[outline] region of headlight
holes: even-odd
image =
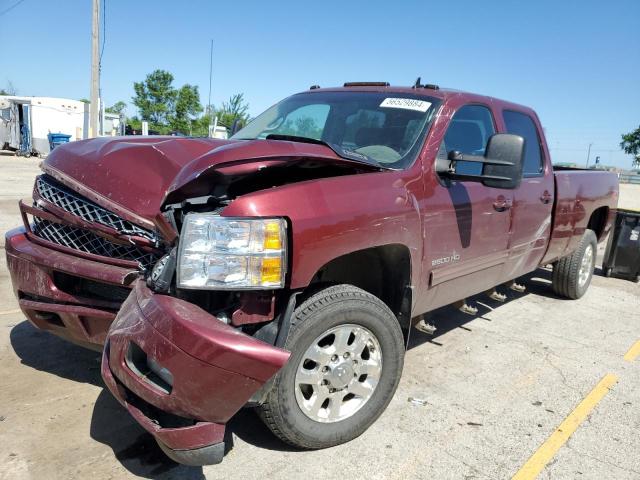
[[[283,218],[268,219],[236,218],[222,217],[208,213],[192,213],[185,216],[180,239],[177,278],[178,288],[223,290],[228,289],[266,289],[283,287],[286,270],[286,224]]]

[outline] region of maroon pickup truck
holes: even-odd
[[[268,427],[285,442],[303,448],[322,448],[349,441],[364,432],[388,405],[401,376],[405,346],[412,326],[425,324],[421,314],[509,282],[543,265],[553,265],[553,291],[574,300],[586,292],[593,274],[597,245],[609,232],[618,199],[617,176],[604,172],[553,169],[539,118],[530,108],[484,96],[440,89],[436,86],[392,87],[384,83],[353,83],[340,88],[313,89],[292,96],[271,107],[228,140],[161,137],[104,138],[75,142],[56,148],[47,159],[33,189],[33,203],[20,203],[25,226],[7,233],[5,254],[21,309],[35,326],[83,345],[103,350],[102,377],[112,393],[172,459],[192,466],[220,462],[223,455],[225,425],[242,406],[255,406]]]

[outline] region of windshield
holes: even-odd
[[[333,148],[340,156],[390,168],[405,168],[412,164],[422,145],[425,134],[439,103],[436,98],[403,93],[353,92],[342,91],[338,92],[311,92],[294,95],[269,108],[231,138],[239,140],[260,139],[287,139],[279,136],[301,137],[324,142]]]

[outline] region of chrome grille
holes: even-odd
[[[87,221],[98,223],[116,230],[121,233],[129,235],[138,236],[157,242],[157,238],[154,232],[148,230],[140,227],[130,222],[86,199],[66,188],[46,175],[42,175],[36,178],[36,187],[38,192],[43,199],[62,209]]]
[[[122,245],[112,242],[85,229],[53,222],[33,216],[33,233],[38,236],[53,243],[84,252],[117,259],[136,261],[144,269],[150,268],[159,257],[155,254],[148,252],[137,246],[133,245]]]

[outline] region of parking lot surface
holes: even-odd
[[[640,358],[633,347],[640,338],[640,284],[603,277],[598,269],[588,293],[579,302],[557,298],[550,289],[550,270],[540,269],[522,280],[527,292],[504,291],[509,298],[503,304],[483,296],[474,297],[479,314],[470,317],[448,306],[428,315],[438,329],[432,337],[413,330],[401,383],[385,414],[363,435],[348,444],[321,451],[299,451],[282,444],[266,429],[251,410],[241,411],[228,427],[233,445],[221,465],[199,468],[179,466],[167,460],[149,435],[136,424],[106,390],[99,373],[99,354],[79,348],[33,328],[17,308],[2,251],[0,265],[0,479],[136,478],[185,479],[241,478],[246,479],[303,478],[473,479],[534,478],[532,472],[540,470],[540,478],[567,479],[640,479]],[[4,231],[20,223],[16,200],[30,196],[38,160],[0,156],[0,228]],[[621,203],[628,208],[640,208],[640,186],[621,185]],[[561,437],[576,429],[567,441]]]

